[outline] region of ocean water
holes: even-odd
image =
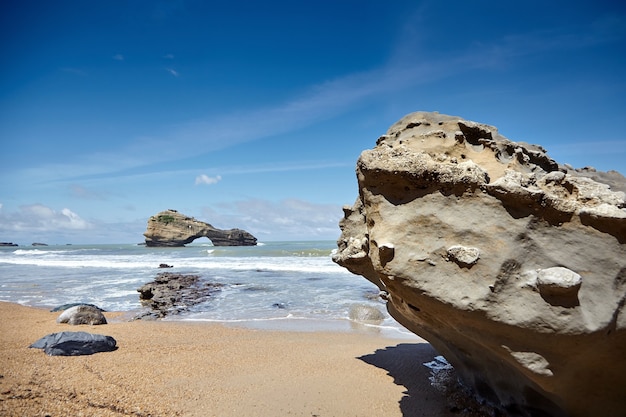
[[[82,302],[95,304],[106,310],[133,312],[141,310],[137,288],[153,280],[160,271],[200,275],[204,281],[223,284],[222,290],[208,301],[194,306],[190,312],[168,320],[202,320],[269,328],[305,330],[319,328],[321,323],[325,323],[327,328],[353,327],[356,323],[349,320],[349,310],[356,305],[365,305],[377,308],[386,316],[380,324],[364,324],[369,328],[403,336],[411,334],[387,314],[384,303],[377,295],[379,289],[364,278],[354,275],[332,262],[331,255],[336,246],[334,241],[310,242],[269,242],[250,247],[215,247],[210,244],[195,243],[182,248],[150,248],[138,245],[87,245],[0,247],[0,300],[26,305],[50,308],[67,303]],[[169,269],[158,269],[162,263],[174,266]]]

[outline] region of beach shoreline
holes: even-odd
[[[361,331],[282,331],[236,327],[204,322],[176,321],[120,321],[121,313],[105,313],[110,324],[98,326],[73,326],[55,323],[58,314],[43,309],[2,302],[0,306],[0,369],[0,414],[8,416],[28,415],[35,416],[89,415],[108,416],[242,416],[294,415],[299,416],[408,416],[452,416],[444,394],[431,387],[429,380],[430,371],[422,364],[433,359],[436,353],[428,343],[420,340],[394,339]],[[84,331],[115,337],[118,347],[116,351],[76,357],[53,357],[27,346],[43,336],[62,331]]]

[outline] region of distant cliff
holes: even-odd
[[[196,239],[202,237],[206,237],[211,240],[214,246],[253,246],[257,244],[257,239],[249,233],[240,229],[221,230],[216,228],[209,224],[184,215],[174,210],[166,210],[152,216],[148,219],[146,232],[144,232],[145,240],[146,245],[152,247],[179,247],[192,242]]]

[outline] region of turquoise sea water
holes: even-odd
[[[95,304],[109,311],[135,311],[141,309],[137,288],[155,278],[157,274],[163,271],[199,275],[206,281],[223,284],[222,290],[207,302],[193,307],[192,311],[176,318],[176,320],[200,320],[230,323],[256,323],[261,326],[276,327],[286,326],[303,330],[320,322],[349,324],[349,310],[356,305],[368,305],[384,312],[386,319],[375,327],[409,334],[387,314],[383,302],[377,297],[378,289],[362,277],[354,275],[332,262],[331,255],[336,246],[335,241],[268,242],[252,247],[214,247],[210,243],[202,244],[196,243],[180,248],[150,248],[138,245],[93,245],[0,247],[0,301],[14,302],[25,305],[51,308],[65,303],[82,302]],[[172,265],[172,269],[158,269],[161,263]]]

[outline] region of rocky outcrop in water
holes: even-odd
[[[193,306],[206,301],[213,295],[219,291],[222,285],[218,283],[212,283],[202,280],[200,276],[196,275],[188,275],[165,272],[157,275],[154,281],[146,284],[138,289],[140,302],[147,309],[134,319],[155,319],[162,318],[169,315],[174,315],[186,312]]]
[[[257,244],[257,239],[249,233],[240,229],[232,229],[226,230],[218,229],[209,224],[184,215],[174,210],[167,210],[152,216],[148,219],[146,232],[144,233],[146,245],[152,247],[176,247],[183,246],[194,241],[196,238],[206,237],[211,240],[214,246],[253,246]]]
[[[622,415],[626,409],[623,388],[626,384],[626,314],[626,217],[625,202],[626,178],[617,172],[599,173],[592,169],[575,170],[551,160],[542,147],[513,142],[500,135],[494,127],[436,113],[412,113],[393,125],[373,149],[362,152],[356,165],[359,195],[353,207],[345,207],[335,262],[377,284],[392,316],[406,327],[429,341],[454,367],[464,383],[482,397],[505,409],[509,415],[532,416],[579,416]]]

